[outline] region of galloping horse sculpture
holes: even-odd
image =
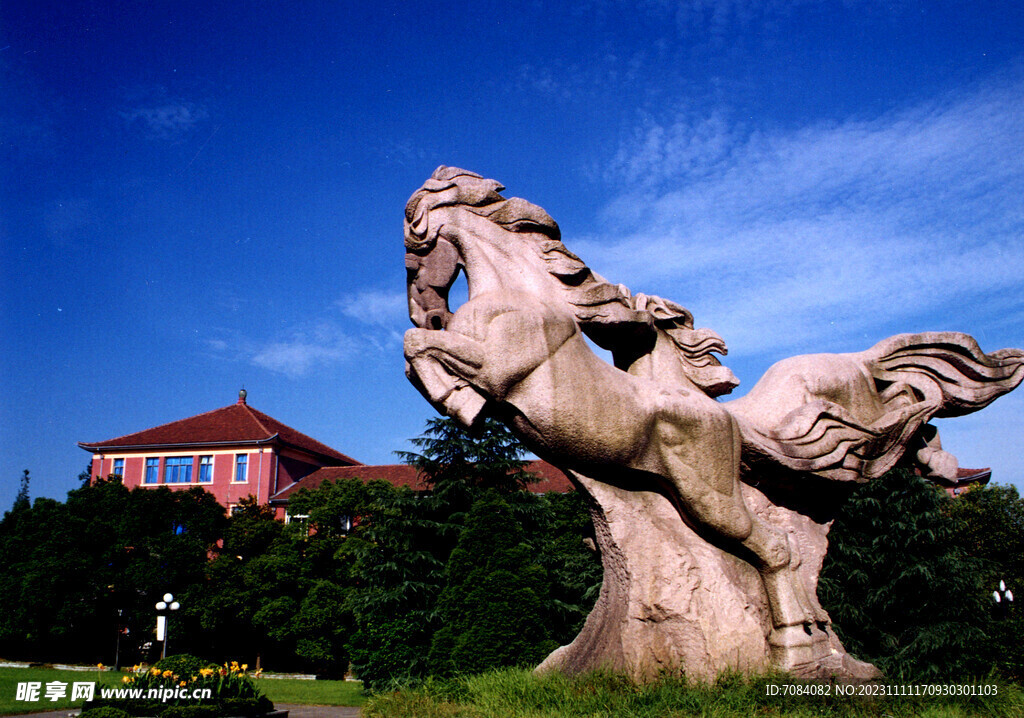
[[[746,397],[727,404],[715,400],[739,382],[712,354],[725,354],[725,344],[712,330],[695,330],[690,312],[667,300],[631,292],[596,275],[561,242],[558,226],[543,209],[518,198],[504,199],[501,184],[461,169],[440,167],[406,205],[405,242],[411,319],[416,327],[404,336],[408,377],[437,410],[470,427],[484,411],[501,417],[533,452],[564,470],[589,498],[606,571],[602,594],[578,639],[551,655],[541,667],[573,671],[610,666],[642,677],[668,668],[707,677],[725,669],[758,669],[773,665],[804,676],[866,681],[878,675],[873,666],[847,657],[815,595],[830,515],[813,501],[817,493],[826,505],[842,485],[878,477],[910,453],[925,474],[955,475],[956,459],[942,450],[929,418],[977,411],[1024,380],[1024,352],[1009,349],[986,355],[968,335],[947,332],[895,336],[860,354],[795,357],[775,365]],[[469,299],[452,314],[447,295],[460,270],[465,270]],[[613,353],[614,367],[593,353],[584,336]]]

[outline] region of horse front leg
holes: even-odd
[[[467,428],[473,425],[488,400],[473,383],[483,364],[483,347],[480,342],[458,334],[443,331],[420,329],[409,329],[405,336],[406,374],[414,385],[440,413],[450,416]]]

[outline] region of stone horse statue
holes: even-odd
[[[707,679],[726,669],[753,671],[774,666],[801,676],[864,682],[879,676],[875,667],[847,656],[815,594],[833,510],[849,485],[880,476],[902,459],[916,462],[926,475],[956,476],[956,460],[942,448],[928,419],[977,411],[1024,380],[1024,352],[1009,349],[985,355],[970,336],[951,332],[897,335],[860,354],[800,356],[775,364],[747,396],[727,404],[716,400],[739,383],[713,354],[726,354],[725,343],[712,330],[694,328],[692,315],[678,304],[611,285],[563,245],[557,224],[543,209],[519,198],[504,199],[501,184],[468,171],[441,166],[411,198],[405,209],[405,242],[411,328],[404,337],[408,377],[437,410],[470,428],[485,411],[504,420],[531,451],[565,471],[589,500],[605,570],[601,595],[578,638],[550,655],[539,669],[582,670],[610,667],[643,679],[668,669]],[[452,314],[447,295],[460,270],[467,276],[468,300]],[[592,351],[584,336],[612,353],[614,367]]]

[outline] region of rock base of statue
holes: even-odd
[[[782,669],[796,677],[854,683],[868,682],[881,677],[876,667],[849,657],[832,629],[827,613],[818,605],[814,590],[826,550],[830,522],[775,503],[750,485],[741,486],[750,510],[788,535],[792,552],[800,562],[794,567],[814,606],[815,622],[774,630],[763,580],[755,568],[733,552],[719,547],[684,522],[668,495],[654,485],[645,490],[630,489],[571,474],[578,487],[589,499],[604,567],[604,579],[599,599],[575,641],[554,651],[536,670],[557,670],[571,674],[600,669],[626,673],[640,682],[670,674],[708,682],[727,670],[750,674]]]

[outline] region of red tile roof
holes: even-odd
[[[958,467],[958,473],[957,478],[958,482],[964,483],[966,481],[975,481],[990,477],[992,469],[988,468],[975,469]]]
[[[281,490],[269,500],[276,502],[286,502],[292,494],[302,488],[315,489],[325,482],[349,478],[357,478],[367,481],[379,479],[396,486],[407,486],[415,490],[424,490],[428,488],[422,481],[416,469],[406,464],[393,464],[391,465],[368,465],[329,467],[320,468],[297,482]],[[563,493],[572,491],[574,487],[564,473],[549,463],[537,460],[527,463],[526,470],[538,476],[540,480],[528,486],[530,492],[541,493],[552,491]]]
[[[576,489],[567,476],[559,469],[546,461],[536,460],[528,463],[526,470],[536,475],[540,479],[537,483],[529,484],[529,490],[535,493],[544,493],[551,492],[566,493]]]
[[[84,449],[95,452],[116,449],[160,447],[183,445],[199,445],[236,444],[277,441],[281,444],[306,451],[339,463],[350,464],[360,464],[356,460],[314,439],[239,401],[235,404],[198,415],[106,441],[78,444]]]
[[[929,476],[926,478],[934,483],[940,484],[946,488],[964,486],[975,484],[987,484],[991,478],[991,468],[978,468],[980,469],[958,467],[956,479],[948,479],[938,476]]]

